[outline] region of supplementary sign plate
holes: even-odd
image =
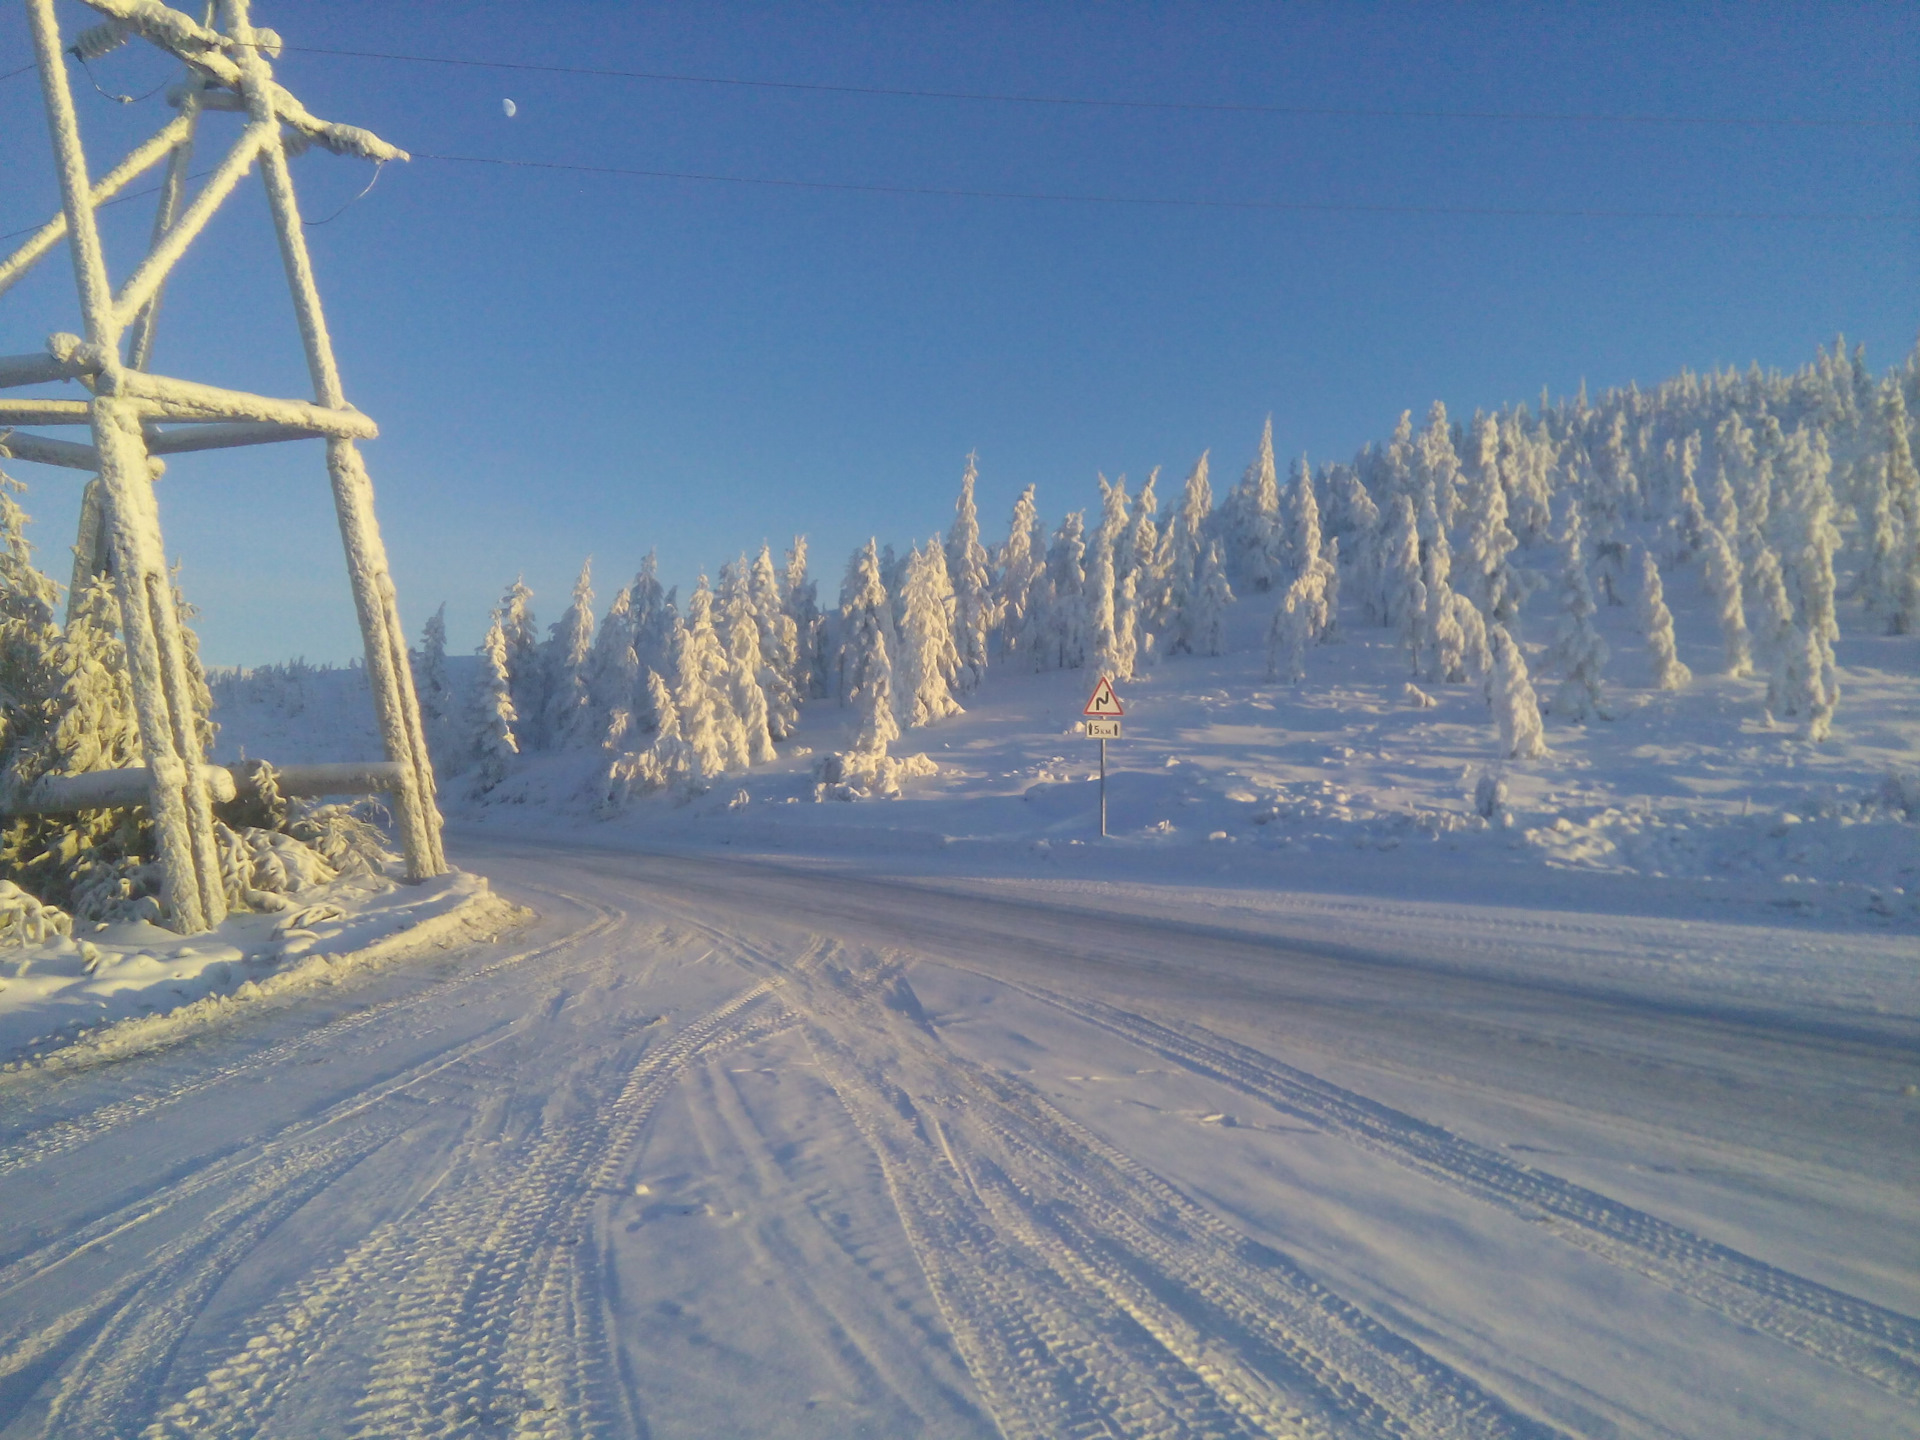
[[[1097,739],[1120,739],[1122,734],[1122,725],[1120,720],[1095,718],[1085,721],[1087,737]]]
[[[1110,680],[1102,676],[1082,712],[1087,716],[1110,717],[1118,718],[1124,714],[1123,706],[1115,693]]]

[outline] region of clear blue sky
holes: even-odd
[[[1269,211],[918,197],[547,172],[424,160],[388,168],[373,191],[311,237],[350,396],[384,427],[367,452],[410,632],[444,599],[455,646],[474,645],[502,586],[523,571],[551,622],[588,553],[603,605],[651,545],[681,586],[742,548],[808,531],[824,594],[834,594],[847,551],[870,533],[900,543],[945,527],[966,452],[979,451],[984,528],[997,541],[1017,490],[1036,481],[1045,516],[1097,503],[1094,472],[1180,476],[1210,446],[1218,487],[1238,476],[1270,411],[1281,451],[1340,459],[1438,397],[1456,412],[1728,363],[1794,367],[1843,330],[1880,369],[1906,355],[1920,323],[1920,225]],[[1912,5],[606,5],[257,3],[256,20],[304,46],[828,84],[1134,100],[1399,110],[1920,120],[1920,9]],[[997,104],[562,76],[289,52],[277,73],[315,111],[425,152],[798,180],[1090,195],[1544,210],[1920,213],[1920,130],[1448,118],[1362,118]],[[213,663],[346,658],[359,648],[317,444],[176,458],[161,488],[164,520]],[[170,373],[293,395],[305,384],[259,189],[245,187],[169,288],[156,366]],[[32,75],[0,83],[0,233],[39,223],[55,197]],[[0,352],[36,350],[49,330],[77,328],[64,253],[0,302]],[[79,480],[69,473],[10,463],[27,483],[44,561],[63,578]],[[159,98],[117,107],[76,79],[96,173],[167,114]],[[329,215],[366,183],[366,166],[315,151],[294,164],[309,217]],[[94,64],[103,87],[140,94],[170,75],[157,53],[130,46]],[[108,228],[124,276],[151,214],[136,200]],[[0,10],[0,72],[30,58],[23,19]],[[94,17],[62,0],[69,32]]]

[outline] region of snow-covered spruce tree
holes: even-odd
[[[881,570],[882,582],[892,603],[894,632],[897,637],[903,613],[902,602],[907,558],[898,554],[890,541],[881,548]]]
[[[143,757],[116,594],[109,576],[97,573],[87,581],[52,654],[56,683],[50,739],[50,773],[73,775],[142,764]]]
[[[1558,449],[1542,420],[1536,429],[1522,407],[1507,412],[1500,423],[1502,466],[1507,490],[1511,521],[1523,542],[1532,545],[1550,537],[1553,473]]]
[[[1700,553],[1707,544],[1706,531],[1710,524],[1696,484],[1698,464],[1702,446],[1699,431],[1694,431],[1676,448],[1671,440],[1667,445],[1674,453],[1674,462],[1682,479],[1674,512],[1669,521],[1670,551],[1674,563],[1684,563]]]
[[[1349,469],[1336,476],[1332,489],[1340,498],[1340,508],[1346,519],[1345,554],[1353,572],[1353,584],[1359,595],[1363,616],[1369,624],[1386,624],[1388,618],[1381,591],[1380,574],[1381,557],[1385,542],[1382,513],[1365,485],[1353,470]]]
[[[1714,606],[1723,641],[1727,675],[1743,677],[1752,674],[1751,642],[1744,614],[1742,568],[1732,546],[1720,528],[1710,524],[1704,534],[1703,547],[1705,584]]]
[[[591,586],[591,558],[587,559],[579,572],[567,611],[551,628],[544,655],[544,710],[538,730],[541,743],[554,750],[595,743],[601,738],[591,710],[587,671],[592,652],[594,625],[594,598]]]
[[[1294,466],[1287,495],[1287,516],[1285,558],[1292,576],[1269,625],[1269,677],[1284,673],[1291,682],[1304,678],[1306,649],[1331,637],[1337,600],[1337,541],[1332,559],[1322,553],[1320,518],[1309,467],[1303,455]]]
[[[633,646],[643,674],[648,669],[664,672],[669,664],[670,606],[658,580],[656,554],[650,549],[629,587]]]
[[[1129,680],[1134,677],[1137,655],[1137,573],[1130,572],[1116,582],[1114,571],[1114,546],[1108,544],[1103,534],[1095,539],[1088,576],[1088,612],[1093,649],[1092,664],[1101,674],[1116,681]]]
[[[1664,600],[1663,588],[1657,563],[1651,550],[1643,547],[1640,552],[1637,603],[1637,617],[1649,650],[1651,679],[1654,688],[1664,690],[1681,689],[1692,680],[1691,670],[1678,658],[1672,613]]]
[[[1398,597],[1396,630],[1399,642],[1407,662],[1409,675],[1418,678],[1421,674],[1427,624],[1428,597],[1425,585],[1416,567]]]
[[[200,613],[185,597],[177,581],[179,566],[176,562],[170,587],[179,622],[183,667],[188,685],[195,735],[203,757],[212,749],[219,727],[212,719],[213,698],[204,666],[201,660],[197,633],[191,623]]]
[[[1218,543],[1211,541],[1206,546],[1194,582],[1192,598],[1181,619],[1182,633],[1189,637],[1191,652],[1197,655],[1216,656],[1226,652],[1226,609],[1234,598]]]
[[[723,693],[716,693],[708,677],[706,663],[694,642],[688,621],[676,614],[670,622],[668,644],[673,672],[669,698],[679,740],[684,747],[679,767],[668,778],[682,798],[704,793],[714,781],[726,773],[732,761],[733,748],[728,744],[720,714],[724,709],[730,722],[738,724]],[[663,756],[662,737],[667,734],[664,721],[652,747]]]
[[[1331,610],[1328,593],[1328,579],[1332,568],[1326,561],[1317,559],[1305,567],[1289,586],[1276,607],[1268,632],[1268,673],[1270,678],[1282,677],[1296,683],[1305,677],[1305,656],[1309,646],[1324,638],[1331,626]]]
[[[1272,424],[1269,415],[1255,457],[1223,505],[1222,520],[1231,574],[1243,587],[1262,592],[1272,589],[1282,576],[1278,475],[1272,443]]]
[[[1423,492],[1431,493],[1442,525],[1450,529],[1455,523],[1459,507],[1462,473],[1444,403],[1436,399],[1429,409],[1427,425],[1413,443],[1413,479],[1416,493]]]
[[[1121,547],[1127,559],[1125,572],[1135,577],[1135,615],[1137,630],[1143,642],[1150,645],[1152,635],[1159,627],[1165,606],[1167,577],[1164,571],[1165,549],[1162,545],[1157,516],[1158,505],[1156,487],[1159,471],[1157,466],[1149,475],[1134,503]]]
[[[531,608],[533,593],[520,576],[504,592],[498,612],[505,643],[505,661],[516,715],[523,721],[537,720],[544,710],[544,671],[541,661],[536,619]]]
[[[5,791],[18,793],[46,775],[74,774],[141,763],[142,755],[124,651],[118,639],[118,601],[107,577],[94,576],[73,608],[64,634],[53,620],[56,586],[32,566],[21,515],[0,483],[0,516],[0,768]],[[145,916],[90,914],[85,899],[91,872],[139,874],[153,852],[151,829],[142,811],[124,810],[8,818],[0,830],[0,874],[42,903],[92,919],[159,918],[158,898],[149,899]],[[154,876],[141,889],[151,896]]]
[[[745,771],[754,761],[754,748],[744,720],[733,702],[733,661],[718,633],[713,614],[713,596],[707,576],[701,574],[689,602],[683,635],[676,633],[679,661],[675,701],[686,737],[695,750],[704,784],[724,774]]]
[[[1450,591],[1449,600],[1454,627],[1459,631],[1461,661],[1459,672],[1462,682],[1484,681],[1491,667],[1491,651],[1489,646],[1487,622],[1475,604],[1466,596],[1456,591]]]
[[[1029,611],[1036,599],[1035,591],[1044,581],[1044,533],[1035,502],[1035,487],[1029,484],[1016,501],[1011,518],[1008,538],[1000,552],[1000,579],[993,607],[997,622],[994,641],[1003,658],[1020,653],[1029,628]]]
[[[1087,564],[1087,609],[1088,640],[1092,662],[1110,676],[1113,672],[1104,666],[1122,664],[1131,678],[1134,656],[1119,654],[1119,592],[1121,584],[1131,573],[1133,554],[1125,543],[1130,524],[1131,507],[1124,474],[1109,486],[1103,475],[1098,477],[1102,495],[1102,521],[1089,546]]]
[[[853,751],[862,755],[885,756],[889,745],[900,735],[893,691],[894,687],[890,632],[886,626],[870,622],[857,625],[854,642],[859,648],[852,670],[859,677],[848,699],[858,718]]]
[[[767,696],[762,684],[767,669],[760,647],[760,631],[750,605],[746,602],[729,623],[727,643],[730,663],[726,684],[727,699],[741,729],[747,766],[766,763],[776,758],[770,730]],[[746,586],[739,586],[743,600]]]
[[[1194,615],[1207,526],[1213,508],[1208,473],[1208,454],[1203,452],[1184,484],[1181,501],[1168,528],[1166,548],[1166,598],[1164,604],[1164,642],[1160,648],[1163,654],[1195,653],[1194,635],[1186,623]]]
[[[782,588],[785,611],[795,624],[800,666],[794,676],[796,693],[803,698],[825,698],[832,692],[830,643],[825,618],[818,609],[817,583],[807,577],[807,537],[795,536],[787,552]]]
[[[1412,636],[1417,656],[1419,626],[1424,622],[1425,588],[1421,580],[1421,548],[1413,498],[1402,493],[1391,498],[1386,528],[1378,552],[1379,611],[1388,626],[1405,637]],[[1413,661],[1417,673],[1418,659]]]
[[[1120,548],[1129,523],[1131,507],[1124,473],[1110,485],[1102,474],[1096,476],[1102,499],[1102,520],[1090,541],[1090,546],[1106,546],[1112,557],[1116,581],[1128,571],[1132,555]]]
[[[504,612],[496,609],[478,652],[481,665],[468,707],[467,743],[475,774],[472,793],[477,798],[490,792],[505,779],[511,758],[520,751],[514,728],[519,718],[512,698],[509,665],[510,652]]]
[[[1320,510],[1307,457],[1303,454],[1293,462],[1288,483],[1281,500],[1282,520],[1279,551],[1281,566],[1280,583],[1289,585],[1321,560],[1322,530]]]
[[[1496,622],[1489,627],[1491,665],[1487,680],[1488,701],[1500,734],[1503,753],[1509,758],[1538,759],[1546,753],[1542,720],[1525,661],[1518,645],[1504,626]]]
[[[873,539],[852,554],[842,592],[840,635],[835,667],[842,704],[851,704],[865,682],[868,668],[884,662],[887,673],[887,691],[891,701],[893,658],[897,644],[891,620],[891,604],[881,577],[879,551]]]
[[[775,742],[787,740],[798,726],[802,690],[798,687],[802,668],[798,625],[786,609],[769,547],[764,542],[752,565],[749,586],[753,614],[759,633],[760,647],[766,669],[761,678],[761,687],[766,695],[769,734]]]
[[[1146,669],[1152,658],[1152,637],[1143,632],[1138,592],[1141,575],[1137,570],[1128,573],[1120,583],[1115,598],[1115,647],[1113,656],[1114,670],[1106,672],[1115,678],[1133,679]]]
[[[968,454],[953,522],[945,543],[946,564],[954,595],[953,638],[957,659],[952,685],[961,693],[972,693],[984,679],[988,664],[988,639],[995,620],[995,599],[988,555],[980,539],[975,494],[977,479],[977,455]]]
[[[900,759],[889,757],[888,746],[899,737],[898,708],[894,693],[893,640],[891,628],[884,620],[887,598],[879,576],[878,556],[871,541],[863,553],[868,559],[858,566],[862,582],[843,614],[843,646],[852,647],[843,669],[855,678],[848,699],[857,719],[853,747],[824,755],[816,763],[816,798],[846,800],[899,794],[902,778],[934,773],[937,768],[924,755]]]
[[[1043,624],[1038,627],[1041,638],[1034,655],[1035,669],[1078,669],[1086,665],[1089,652],[1089,624],[1085,565],[1084,514],[1078,511],[1067,514],[1053,537],[1047,553],[1047,592]]]
[[[1547,666],[1561,675],[1562,682],[1550,708],[1556,716],[1578,723],[1592,714],[1607,718],[1601,706],[1602,676],[1610,651],[1593,624],[1597,609],[1585,566],[1585,538],[1579,505],[1568,506],[1560,580],[1560,614],[1546,658]]]
[[[1369,478],[1369,484],[1382,506],[1390,508],[1394,498],[1405,495],[1417,505],[1419,488],[1415,478],[1415,444],[1410,411],[1403,411],[1388,442],[1379,453],[1376,475]]]
[[[1340,634],[1339,615],[1342,574],[1341,540],[1337,535],[1328,539],[1322,550],[1322,568],[1327,621],[1318,638],[1323,643],[1337,638]]]
[[[1425,592],[1424,625],[1421,643],[1421,674],[1430,682],[1463,683],[1467,678],[1469,633],[1462,625],[1461,613],[1450,584],[1451,554],[1444,525],[1440,520],[1433,490],[1429,489],[1423,499],[1420,521],[1421,577]]]
[[[1780,457],[1783,480],[1783,502],[1779,518],[1782,554],[1797,612],[1799,662],[1790,669],[1802,687],[1794,698],[1794,712],[1802,717],[1802,738],[1815,741],[1827,739],[1840,694],[1833,644],[1839,636],[1835,602],[1836,584],[1833,561],[1841,539],[1832,519],[1834,504],[1830,483],[1831,464],[1824,434],[1802,425],[1786,438]]]
[[[633,585],[625,586],[616,594],[595,633],[592,653],[587,666],[587,686],[591,717],[587,725],[603,747],[617,753],[628,748],[631,739],[639,730],[653,728],[654,720],[641,687],[641,665],[636,645],[636,629],[632,607]]]
[[[1894,635],[1920,633],[1920,473],[1913,456],[1909,417],[1903,389],[1897,378],[1889,376],[1880,389],[1878,407],[1885,438],[1884,452],[1875,465],[1875,497],[1870,516],[1869,559],[1864,583],[1868,607]]]
[[[645,681],[647,711],[655,718],[655,734],[646,748],[621,752],[609,763],[601,808],[609,813],[623,806],[633,793],[677,786],[685,790],[695,770],[692,750],[683,736],[671,690],[656,670],[648,669]]]
[[[900,663],[895,691],[899,719],[908,727],[918,727],[961,712],[948,679],[962,668],[949,621],[945,552],[937,536],[924,550],[916,547],[910,556],[906,572]]]
[[[1737,554],[1742,527],[1737,498],[1723,464],[1716,464],[1714,523]]]
[[[1765,704],[1770,716],[1797,714],[1796,704],[1804,694],[1804,677],[1794,675],[1795,666],[1804,664],[1804,648],[1796,642],[1795,616],[1778,557],[1772,550],[1763,548],[1751,567],[1751,588],[1756,608],[1756,629],[1760,650],[1769,672]]]
[[[1476,416],[1476,447],[1479,457],[1466,497],[1466,536],[1462,563],[1468,579],[1467,592],[1488,620],[1510,626],[1517,619],[1526,589],[1524,579],[1509,559],[1519,543],[1508,524],[1508,506],[1500,472],[1498,432],[1492,417]]]
[[[461,762],[455,728],[455,698],[446,670],[445,606],[444,602],[423,626],[421,645],[413,658],[414,677],[422,723],[430,754],[438,764],[449,772]]]

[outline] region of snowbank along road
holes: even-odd
[[[1680,1002],[1649,985],[1459,963],[1407,921],[1404,944],[1338,947],[1099,905],[736,862],[487,840],[463,858],[543,919],[493,945],[254,1012],[158,1054],[81,1073],[8,1076],[0,1094],[0,1436],[846,1435],[1487,1437],[1920,1435],[1920,1269],[1913,1251],[1920,1028],[1910,1016],[1762,998]],[[1542,949],[1607,930],[1604,919],[1538,912],[1513,919]]]

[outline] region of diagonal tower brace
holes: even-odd
[[[103,554],[120,602],[168,912],[176,929],[189,934],[217,925],[227,912],[210,806],[208,768],[195,729],[184,650],[152,489],[165,453],[323,437],[377,719],[393,774],[394,809],[411,879],[445,871],[435,787],[369,478],[355,443],[378,429],[344,399],[287,164],[289,139],[384,163],[408,157],[369,132],[316,119],[273,79],[269,58],[280,51],[279,37],[251,25],[248,0],[219,0],[217,30],[154,0],[84,0],[109,21],[81,40],[97,53],[135,35],[183,60],[188,78],[171,97],[182,113],[98,182],[90,181],[51,0],[26,0],[62,197],[62,211],[0,265],[0,295],[63,238],[69,241],[85,336],[53,335],[43,356],[0,357],[0,388],[78,379],[91,393],[89,401],[0,400],[0,455],[97,472],[84,513],[98,533],[82,536],[82,565]],[[165,278],[223,201],[256,164],[262,172],[314,391],[314,402],[279,400],[146,373]],[[163,159],[170,160],[148,254],[115,295],[109,279],[93,211]],[[248,118],[239,140],[191,202],[183,195],[198,115],[205,108],[242,111]],[[92,446],[16,431],[23,424],[89,424]]]

